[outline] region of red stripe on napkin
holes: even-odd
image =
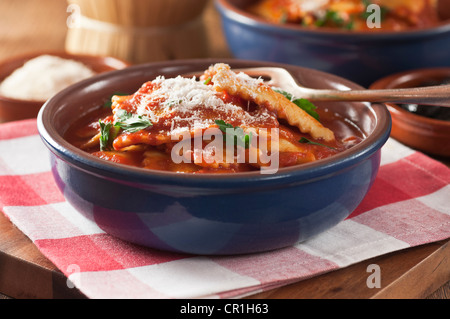
[[[109,271],[162,263],[187,257],[186,255],[164,252],[158,252],[154,254],[149,254],[149,249],[141,246],[130,244],[112,237],[106,234],[95,234],[91,235],[81,236],[66,238],[36,240],[35,243],[42,252],[50,254],[54,262],[64,270],[68,270],[70,265],[76,264],[81,271]]]
[[[408,243],[412,246],[414,246],[427,241],[435,236],[444,236],[449,233],[450,227],[450,220],[449,215],[440,212],[428,206],[416,199],[411,199],[385,206],[374,209],[362,219],[357,217],[353,219],[376,230],[380,231],[393,237]]]
[[[443,164],[430,160],[430,158],[421,153],[416,152],[411,155],[392,163],[384,165],[380,170],[375,181],[368,194],[362,202],[349,218],[352,218],[380,206],[386,205],[416,197],[425,196],[438,190],[450,183],[450,170]]]
[[[307,253],[294,247],[281,250],[277,250],[272,252],[255,255],[248,255],[238,256],[232,259],[219,257],[214,259],[215,262],[241,275],[249,276],[258,280],[262,284],[273,283],[279,281],[286,280],[295,276],[301,277],[309,274],[312,272],[322,272],[339,268],[336,264],[328,260]]]
[[[55,183],[51,172],[40,173],[27,175],[3,176],[0,175],[0,210],[5,206],[30,206],[45,205],[51,203],[61,202],[65,200]]]
[[[4,123],[1,124],[2,129],[0,131],[0,140],[16,138],[34,135],[38,134],[38,130],[36,124],[36,119],[30,119],[21,121]]]

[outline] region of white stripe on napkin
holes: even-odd
[[[50,171],[51,167],[50,165],[48,149],[43,144],[39,135],[28,136],[19,138],[0,140],[0,175],[19,175],[40,173]]]

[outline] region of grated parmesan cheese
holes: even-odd
[[[0,84],[0,94],[10,98],[25,100],[45,101],[63,89],[77,82],[92,76],[96,73],[82,63],[77,61],[71,60],[49,55],[42,55],[26,62],[22,67],[17,69]]]
[[[165,79],[164,77],[160,77],[154,82],[160,87],[152,93],[157,96],[161,96],[166,99],[163,103],[166,108],[173,108],[175,105],[179,111],[183,110],[188,110],[199,105],[206,105],[212,107],[218,107],[226,105],[217,95],[217,93],[211,86],[205,85],[194,78],[189,79],[180,76],[170,79]]]
[[[329,4],[330,0],[292,0],[292,4],[295,6],[296,4],[300,10],[304,12],[309,12],[313,13],[324,9],[325,6]]]
[[[190,129],[199,129],[209,127],[214,124],[214,119],[205,118],[204,113],[207,109],[213,111],[217,114],[223,114],[235,121],[241,122],[245,127],[255,121],[255,117],[245,111],[240,107],[231,103],[226,103],[219,97],[217,92],[212,85],[206,85],[202,82],[198,81],[194,78],[185,78],[180,76],[167,79],[162,76],[160,76],[151,82],[155,85],[155,90],[143,97],[136,107],[136,114],[147,117],[154,123],[158,123],[161,119],[166,118],[171,120],[171,129],[172,133],[185,130],[185,126],[180,123],[190,122]],[[156,108],[148,106],[153,104],[153,102],[160,105]],[[269,117],[269,114],[261,114],[262,117]],[[177,126],[178,121],[181,126]]]

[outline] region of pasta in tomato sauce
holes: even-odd
[[[364,134],[348,120],[325,109],[317,108],[309,101],[293,97],[289,93],[270,86],[261,79],[255,79],[243,73],[234,73],[227,64],[218,63],[212,66],[199,78],[187,78],[180,76],[173,78],[158,77],[143,84],[135,93],[128,95],[114,95],[107,107],[101,106],[96,110],[74,122],[67,131],[65,138],[75,146],[101,159],[147,169],[186,173],[230,173],[262,170],[273,164],[276,158],[277,167],[287,167],[315,161],[332,156],[358,143],[364,138]]]
[[[417,28],[432,27],[440,22],[437,6],[437,0],[259,0],[248,6],[247,11],[265,19],[271,22],[283,24],[294,24],[302,26],[306,28],[324,28],[341,29],[357,31],[399,31]],[[380,26],[375,28],[367,23],[367,21],[375,11],[369,5],[376,5],[379,9]]]

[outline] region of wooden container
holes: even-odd
[[[202,58],[207,56],[209,50],[203,16],[204,9],[210,0],[67,0],[69,5],[68,31],[66,41],[66,51],[73,53],[83,53],[112,56],[126,60],[136,64],[141,63],[175,59]]]

